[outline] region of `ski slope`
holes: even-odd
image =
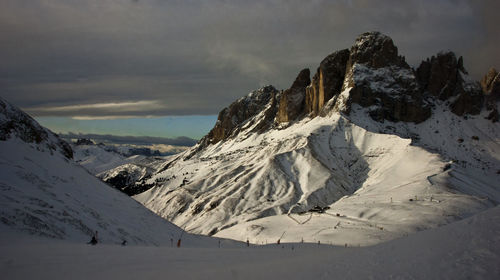
[[[177,241],[182,235],[185,242],[194,246],[208,243],[217,246],[212,239],[207,237],[184,234],[182,229],[159,217],[139,203],[124,194],[105,184],[71,159],[71,148],[51,132],[44,128],[18,108],[0,98],[0,128],[2,128],[2,139],[0,143],[0,234],[9,236],[6,241],[18,236],[32,235],[46,238],[63,240],[76,244],[85,244],[97,230],[99,242],[105,244],[119,244],[126,239],[128,244],[159,245],[171,244],[171,239]]]
[[[264,246],[238,246],[228,247],[223,243],[221,248],[208,248],[204,247],[186,248],[102,245],[93,246],[60,242],[53,240],[48,241],[5,238],[0,239],[0,271],[4,279],[57,279],[69,276],[74,279],[222,279],[402,279],[500,279],[500,210],[498,206],[471,217],[442,227],[421,232],[374,246],[366,247],[353,247],[292,243]]]

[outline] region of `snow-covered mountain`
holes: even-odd
[[[216,125],[195,147],[159,165],[146,182],[154,187],[133,197],[156,213],[191,232],[228,237],[257,243],[283,241],[319,241],[336,243],[373,244],[427,228],[436,227],[466,217],[495,205],[500,201],[500,126],[498,122],[499,75],[495,72],[484,79],[482,92],[479,83],[471,81],[463,66],[462,58],[458,58],[451,52],[444,52],[426,60],[415,70],[407,64],[390,38],[377,32],[369,32],[359,36],[351,48],[332,53],[322,61],[312,79],[308,69],[302,70],[289,90],[279,91],[271,86],[263,87],[238,100],[220,112]]]
[[[24,112],[0,98],[0,236],[11,239],[15,236],[26,234],[66,240],[79,243],[86,243],[97,230],[100,242],[115,244],[127,240],[129,244],[170,244],[172,238],[175,242],[182,234],[181,229],[159,217],[126,195],[105,184],[72,160],[73,152],[69,145],[47,129],[41,126]],[[182,237],[185,245],[190,246],[211,244],[217,246],[216,242],[207,238],[186,234]]]
[[[74,152],[74,160],[86,169],[91,173],[95,175],[107,170],[112,169],[118,166],[125,164],[129,162],[128,157],[122,154],[115,150],[107,149],[102,145],[97,145],[88,139],[79,139],[76,144],[71,145]]]
[[[158,166],[161,166],[164,162],[169,160],[172,157],[155,157],[133,156],[128,158],[127,159],[128,163],[118,166],[115,168],[98,173],[96,176],[108,184],[120,190],[130,196],[138,194],[148,190],[154,185],[147,182],[157,170]]]

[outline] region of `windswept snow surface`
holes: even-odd
[[[38,146],[43,144],[28,143],[14,137],[5,141],[0,141],[0,234],[13,232],[17,235],[33,235],[65,240],[69,242],[86,243],[97,230],[98,238],[104,244],[118,244],[125,240],[130,244],[157,245],[170,244],[170,239],[177,240],[181,235],[181,229],[159,217],[129,197],[103,183],[80,166],[56,152],[50,153]],[[183,238],[184,242],[193,246],[204,244],[211,238],[186,234]]]
[[[283,242],[320,242],[341,245],[371,245],[406,235],[410,233],[447,224],[492,207],[500,202],[499,177],[500,125],[484,119],[480,116],[466,120],[454,115],[438,103],[434,108],[433,117],[418,125],[403,123],[377,123],[369,118],[366,110],[354,104],[350,117],[334,113],[325,117],[307,118],[280,129],[273,129],[261,134],[253,133],[252,125],[258,124],[262,113],[247,122],[236,137],[208,146],[195,153],[197,146],[164,165],[151,179],[158,186],[134,197],[156,213],[191,232],[207,234],[261,244],[275,242],[279,239]],[[307,212],[316,206],[326,209],[325,213]]]
[[[81,279],[235,279],[437,279],[500,279],[500,207],[495,207],[470,218],[438,228],[420,232],[410,236],[369,247],[352,247],[289,243],[278,245],[240,247],[228,247],[222,242],[222,248],[183,248],[99,245],[95,246],[57,242],[53,240],[44,243],[39,240],[20,240],[3,236],[0,240],[0,273],[3,279],[58,279],[62,278]]]
[[[135,157],[127,158],[127,157],[114,151],[110,151],[105,149],[99,145],[72,145],[74,153],[74,160],[81,165],[90,172],[95,175],[108,170],[112,169],[116,167],[131,162]]]

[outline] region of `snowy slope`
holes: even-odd
[[[281,130],[272,130],[263,134],[243,133],[232,139],[209,146],[188,159],[180,157],[169,164],[169,168],[155,175],[151,180],[164,182],[163,187],[155,187],[135,198],[160,215],[193,232],[245,240],[249,238],[253,243],[275,242],[281,237],[285,241],[331,242],[335,244],[373,244],[420,230],[445,224],[495,205],[500,197],[496,183],[497,178],[498,160],[488,156],[489,150],[481,151],[486,147],[495,151],[499,141],[485,141],[492,133],[478,134],[480,138],[477,143],[468,139],[459,145],[471,153],[478,153],[484,162],[469,161],[471,165],[466,169],[455,163],[450,164],[452,154],[458,160],[462,160],[454,145],[440,147],[449,153],[450,159],[434,152],[430,148],[415,146],[410,139],[391,134],[376,133],[378,124],[361,113],[348,118],[335,113],[323,118],[305,119]],[[435,130],[434,118],[424,123],[395,129],[410,134],[424,134],[430,129]],[[473,127],[480,123],[486,130],[499,131],[496,124],[478,118],[464,121]],[[305,212],[317,205],[331,208],[322,214]],[[441,132],[453,131],[461,127],[440,126]],[[386,122],[383,128],[398,125]],[[364,123],[365,129],[355,124]],[[437,113],[436,118],[443,118]]]
[[[336,244],[374,244],[428,228],[437,227],[467,217],[500,203],[500,124],[489,117],[495,110],[484,108],[484,98],[478,83],[471,81],[463,67],[463,59],[450,52],[442,53],[423,62],[417,70],[412,69],[398,53],[392,39],[378,32],[368,32],[360,35],[351,49],[334,52],[322,61],[309,85],[305,85],[309,71],[302,70],[292,85],[294,92],[304,97],[295,102],[281,102],[288,95],[268,86],[252,92],[221,111],[214,127],[196,146],[161,165],[146,183],[155,186],[134,198],[156,213],[191,232],[245,240],[257,243],[284,241],[330,242]],[[283,123],[276,115],[294,116]]]
[[[116,167],[127,163],[131,161],[131,159],[115,151],[108,150],[104,149],[101,145],[71,145],[74,152],[74,160],[81,165],[90,172],[95,175],[96,175],[104,171],[112,169]]]
[[[129,244],[148,244],[153,245],[170,244],[170,239],[176,240],[181,236],[182,230],[176,226],[162,219],[129,197],[103,183],[69,158],[70,153],[62,148],[68,147],[58,137],[48,130],[40,126],[31,118],[15,107],[1,99],[0,122],[3,139],[0,144],[0,233],[10,235],[32,234],[38,236],[67,240],[71,242],[86,243],[96,230],[101,243],[114,244],[127,240]],[[205,237],[199,237],[186,234],[183,238],[184,242],[192,246],[214,242]]]
[[[386,279],[500,279],[500,208],[496,207],[472,217],[443,227],[417,233],[407,237],[370,247],[339,247],[310,244],[288,244],[264,246],[252,246],[248,248],[227,248],[224,243],[221,248],[184,248],[156,247],[88,246],[77,244],[66,244],[54,241],[43,243],[23,241],[18,243],[8,239],[0,238],[0,270],[4,279],[58,279],[70,274],[72,279],[156,279],[160,278],[177,279]]]
[[[166,160],[168,161],[172,156],[162,157],[158,157],[132,156],[126,159],[130,162],[119,166],[112,169],[101,172],[96,176],[108,184],[113,186],[130,196],[144,192],[153,186],[145,182],[153,176],[151,175],[156,172],[158,167],[162,165]]]

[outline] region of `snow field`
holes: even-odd
[[[498,206],[469,218],[438,228],[416,233],[412,235],[370,247],[335,246],[311,244],[284,243],[280,245],[237,247],[207,248],[202,246],[195,248],[183,248],[99,245],[94,246],[54,241],[42,242],[38,239],[9,242],[5,239],[0,240],[0,272],[5,279],[58,279],[64,277],[75,279],[154,279],[160,278],[177,279],[370,279],[498,279],[500,275],[500,210]]]
[[[348,118],[332,112],[329,116],[303,120],[280,129],[271,130],[263,134],[250,133],[251,128],[242,131],[237,137],[207,147],[188,159],[181,155],[171,163],[168,169],[157,173],[156,177],[170,178],[164,185],[134,197],[155,212],[191,232],[207,234],[244,241],[248,239],[257,244],[276,242],[286,231],[283,239],[293,243],[303,239],[309,242],[320,241],[324,243],[370,245],[400,237],[418,231],[443,225],[464,218],[493,206],[500,196],[495,180],[496,155],[484,156],[482,162],[471,162],[467,155],[473,153],[479,156],[497,149],[497,140],[486,142],[486,150],[482,145],[468,140],[461,143],[469,152],[459,152],[458,142],[443,144],[435,138],[435,130],[449,134],[451,139],[459,136],[460,128],[445,123],[459,124],[467,134],[477,133],[481,139],[499,139],[495,125],[481,119],[459,121],[448,113],[437,113],[430,120],[418,125],[387,122],[383,124],[374,122],[354,104],[353,114]],[[317,205],[331,208],[322,214],[306,212]],[[478,133],[476,126],[487,132],[488,136]],[[435,118],[448,120],[439,125]],[[464,169],[460,160],[467,163]]]

